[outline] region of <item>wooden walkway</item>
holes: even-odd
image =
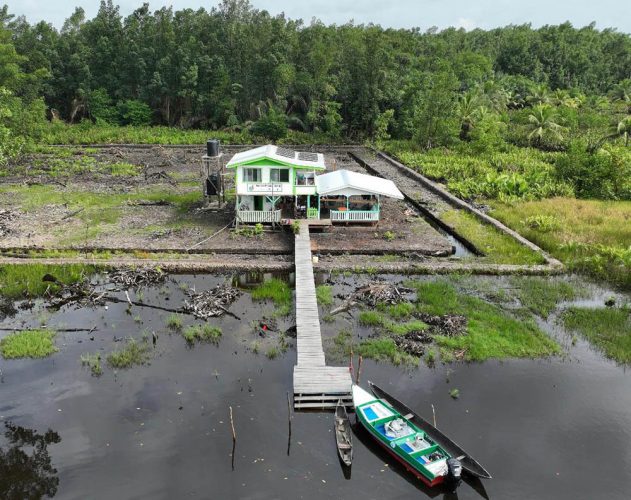
[[[309,234],[309,220],[300,220],[300,232],[295,237],[295,262],[297,349],[297,363],[294,369],[293,379],[294,389],[294,407],[298,409],[319,408],[333,408],[341,397],[346,403],[350,402],[352,381],[348,367],[330,367],[326,365],[322,342],[312,262],[311,245]]]

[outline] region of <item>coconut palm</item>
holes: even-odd
[[[550,95],[548,87],[544,83],[539,85],[534,86],[530,94],[526,99],[528,103],[532,106],[547,104],[550,102]]]
[[[459,136],[461,140],[468,141],[471,132],[478,118],[480,109],[481,107],[479,94],[475,92],[468,92],[459,96],[456,111],[461,124],[460,132]]]
[[[605,139],[615,139],[622,138],[624,142],[625,146],[628,146],[631,139],[631,117],[624,117],[617,125],[613,127],[612,133],[606,136]]]
[[[532,113],[528,116],[530,132],[528,136],[529,141],[538,147],[552,140],[562,140],[562,135],[563,127],[555,121],[556,113],[552,107],[540,104],[534,107]]]
[[[627,112],[631,114],[631,79],[625,79],[620,82],[613,87],[609,94],[611,98],[614,102],[620,102],[624,103],[627,107]]]

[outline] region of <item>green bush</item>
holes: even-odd
[[[273,141],[277,141],[287,136],[287,123],[285,114],[274,108],[272,108],[253,124],[250,130],[252,134],[266,138]]]
[[[143,126],[151,124],[152,110],[147,104],[137,100],[127,100],[118,103],[117,107],[121,125]]]

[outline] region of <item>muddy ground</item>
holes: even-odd
[[[229,227],[201,244],[196,245],[232,223],[234,216],[233,196],[234,186],[232,177],[226,176],[228,202],[221,207],[205,204],[202,199],[199,173],[204,147],[143,147],[115,146],[100,148],[53,148],[25,157],[5,170],[0,178],[0,249],[70,249],[74,248],[117,249],[148,251],[184,251],[194,246],[198,253],[292,253],[294,236],[287,230],[266,231],[259,237],[238,236]],[[447,256],[453,252],[452,243],[402,201],[385,199],[382,204],[382,221],[376,226],[334,227],[327,233],[313,235],[314,250],[323,253],[404,253]],[[342,148],[318,148],[324,150],[328,169],[345,168],[366,173]],[[238,148],[223,148],[227,160]],[[356,152],[367,154],[365,148],[353,148]]]

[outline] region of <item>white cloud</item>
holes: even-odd
[[[477,23],[472,19],[468,18],[460,17],[455,24],[456,29],[457,28],[463,28],[467,31],[471,31],[477,27]]]

